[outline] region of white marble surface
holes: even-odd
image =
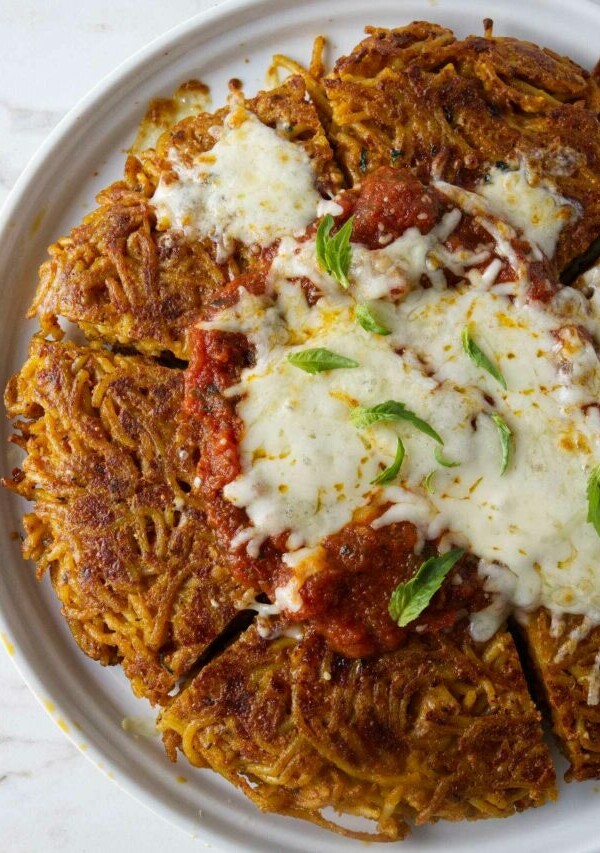
[[[148,41],[197,12],[217,4],[211,0],[65,0],[0,0],[0,205],[27,162],[57,122],[99,79]],[[164,851],[176,846],[183,853],[204,849],[202,845],[167,824],[121,791],[78,752],[32,696],[4,651],[0,648],[0,853],[56,853],[95,853],[99,851]]]

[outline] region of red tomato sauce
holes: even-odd
[[[446,630],[469,613],[484,607],[488,599],[481,587],[474,558],[462,557],[422,615],[406,628],[398,628],[388,613],[388,603],[395,586],[412,578],[423,560],[435,552],[434,543],[428,543],[426,550],[416,555],[417,531],[411,523],[394,523],[375,531],[370,522],[387,507],[362,511],[359,518],[320,543],[319,570],[307,578],[300,590],[301,609],[284,614],[292,621],[308,622],[325,637],[333,649],[350,657],[361,657],[392,650],[403,644],[411,633]],[[222,488],[237,477],[241,468],[238,448],[245,427],[236,413],[237,398],[224,396],[224,391],[237,383],[245,367],[252,366],[255,352],[243,334],[196,328],[191,333],[192,358],[186,373],[186,408],[197,427],[200,455],[198,476],[208,521],[216,534],[222,557],[238,580],[273,599],[275,589],[289,581],[292,572],[281,560],[286,550],[287,532],[262,544],[257,559],[249,556],[244,546],[233,550],[231,542],[238,532],[250,525],[246,512],[224,499]],[[342,214],[335,219],[337,228],[353,213],[353,240],[378,249],[382,232],[396,237],[412,226],[425,234],[438,223],[447,207],[433,189],[423,186],[415,177],[399,170],[385,167],[367,176],[360,191],[351,190],[341,197]],[[206,320],[223,308],[235,304],[241,287],[256,295],[266,293],[268,271],[275,251],[264,253],[262,269],[232,281],[202,317]],[[473,249],[490,242],[488,234],[465,215],[447,244],[451,251],[458,247]],[[321,297],[311,281],[299,279],[297,283],[310,305]]]
[[[408,229],[415,227],[423,234],[429,233],[439,220],[444,210],[440,198],[433,188],[426,187],[414,176],[409,172],[391,167],[382,167],[367,176],[363,182],[355,205],[352,233],[353,239],[373,249],[382,248],[382,239],[397,238]]]

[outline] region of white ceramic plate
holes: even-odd
[[[424,18],[452,27],[459,35],[480,33],[483,14],[496,20],[495,32],[531,39],[575,58],[590,69],[596,61],[598,46],[592,34],[600,32],[600,6],[583,0],[501,0],[483,5],[475,0],[373,0],[368,4],[343,0],[304,0],[299,4],[276,0],[234,0],[184,23],[143,50],[105,79],[63,120],[19,180],[3,211],[0,227],[0,386],[22,363],[33,327],[22,319],[34,290],[37,268],[49,243],[77,223],[92,206],[95,192],[121,175],[125,149],[150,97],[170,94],[180,82],[198,76],[211,85],[215,107],[221,103],[230,77],[241,77],[249,94],[262,86],[272,52],[284,52],[300,60],[308,60],[313,36],[322,32],[330,39],[331,56],[339,55],[360,40],[364,24],[396,26]],[[145,702],[135,699],[119,669],[104,669],[85,658],[75,645],[62,619],[48,581],[38,586],[30,566],[24,565],[12,533],[19,529],[23,506],[1,489],[0,514],[3,545],[0,578],[0,624],[5,640],[14,646],[14,660],[30,687],[48,707],[50,699],[68,726],[70,738],[98,763],[111,770],[120,785],[161,815],[222,850],[334,852],[358,848],[358,844],[291,819],[260,814],[243,796],[213,773],[169,764],[158,740],[135,736],[122,730],[121,720],[128,716],[153,718]],[[422,827],[403,846],[403,852],[498,853],[506,851],[592,853],[598,850],[598,785],[564,785],[560,802],[504,821]],[[0,471],[9,472],[20,460],[7,444],[8,426],[1,424]],[[177,773],[186,775],[189,784],[178,784]]]

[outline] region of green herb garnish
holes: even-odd
[[[443,445],[443,441],[437,432],[425,421],[420,418],[413,412],[407,409],[403,403],[396,401],[390,400],[372,407],[359,406],[353,409],[350,414],[351,420],[357,428],[365,428],[382,421],[406,421],[411,423],[419,430]]]
[[[385,484],[395,479],[399,472],[405,455],[405,449],[402,441],[399,436],[397,439],[397,447],[395,457],[393,463],[371,481],[371,484]]]
[[[333,217],[328,213],[319,224],[316,236],[316,253],[319,264],[322,269],[333,276],[344,288],[348,288],[350,283],[347,277],[351,260],[352,250],[350,245],[353,217],[349,218],[333,237],[329,236],[334,223]]]
[[[391,334],[391,330],[380,323],[368,305],[364,304],[359,304],[356,308],[355,313],[356,319],[362,328],[369,332],[384,336]]]
[[[367,148],[363,147],[360,152],[359,165],[360,170],[363,174],[366,172],[368,163],[368,152]]]
[[[433,469],[425,478],[423,482],[424,487],[426,491],[430,494],[434,494],[435,491],[433,481],[436,472]]]
[[[462,332],[461,338],[464,351],[477,367],[482,368],[495,378],[502,387],[506,390],[507,386],[504,377],[498,368],[484,353],[476,343],[473,338],[470,331],[469,326],[465,326]]]
[[[434,456],[436,460],[441,466],[449,468],[456,467],[460,466],[460,462],[453,461],[445,457],[443,453],[439,447],[435,447],[434,452]]]
[[[587,521],[592,524],[600,537],[600,465],[597,465],[592,471],[589,477],[587,487],[588,512]]]
[[[390,157],[392,164],[396,163],[397,160],[402,156],[403,152],[401,149],[392,148],[390,151]]]
[[[491,414],[492,419],[496,425],[498,430],[502,449],[502,455],[500,475],[504,474],[508,466],[510,460],[512,444],[512,431],[503,419],[502,417],[496,414]]]
[[[358,362],[324,348],[315,348],[303,350],[299,352],[289,354],[287,360],[292,364],[308,373],[313,374],[325,371],[343,368],[354,368],[359,367]]]
[[[414,620],[426,609],[434,595],[440,588],[447,574],[464,554],[464,549],[455,549],[437,557],[432,557],[422,563],[414,577],[409,581],[398,585],[391,595],[388,607],[389,614],[395,623],[400,627],[404,627]]]

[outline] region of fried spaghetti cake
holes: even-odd
[[[393,842],[425,822],[507,816],[557,798],[555,772],[541,726],[545,710],[570,765],[567,779],[600,778],[600,276],[593,266],[600,231],[600,87],[597,76],[547,49],[495,34],[486,20],[483,35],[459,40],[447,29],[421,21],[393,30],[367,27],[367,37],[327,73],[319,37],[308,68],[276,55],[271,73],[289,73],[284,82],[247,100],[234,80],[228,107],[175,120],[178,105],[162,101],[149,111],[162,130],[154,145],[130,154],[123,179],[100,193],[97,208],[48,251],[30,313],[40,324],[25,364],[6,389],[6,405],[25,459],[3,484],[34,504],[24,520],[23,554],[51,579],[70,629],[83,652],[105,665],[121,664],[136,694],[159,707],[158,722],[169,758],[218,772],[264,810],[304,819],[355,838]],[[62,320],[78,325],[87,343],[66,340]],[[344,815],[369,819],[372,833],[350,828]],[[515,640],[529,664],[524,675]]]

